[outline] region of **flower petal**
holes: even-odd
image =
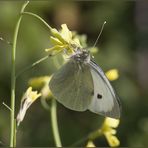
[[[61,51],[65,48],[67,48],[66,44],[65,46],[63,45],[57,45],[50,48],[46,49],[45,50],[45,51],[50,53],[51,52],[57,53]]]
[[[63,43],[65,44],[67,42],[65,40],[60,33],[60,32],[57,31],[57,29],[53,28],[51,30],[52,37],[53,36],[58,39]]]
[[[105,135],[108,142],[111,147],[115,147],[120,145],[120,142],[117,137],[111,134],[107,133]]]
[[[40,91],[42,95],[43,100],[44,99],[47,98],[51,96],[51,92],[48,85],[49,85],[49,82],[51,78],[51,76],[43,76],[39,77],[31,78],[29,81],[29,86],[30,84],[33,88],[37,88],[42,90]]]
[[[86,146],[87,147],[96,147],[92,140],[89,140]]]
[[[74,38],[72,42],[71,40],[71,44],[73,44],[77,46],[82,48],[82,47],[78,38]]]
[[[105,120],[104,124],[110,127],[116,128],[117,127],[118,127],[120,120],[119,119],[115,119],[107,117]]]
[[[53,45],[62,45],[63,43],[58,39],[52,36],[50,36],[50,43]]]
[[[66,24],[62,24],[61,27],[62,27],[61,34],[64,40],[68,42],[69,43],[72,39],[72,33],[68,28]]]

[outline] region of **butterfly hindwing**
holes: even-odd
[[[110,83],[101,69],[97,64],[92,61],[90,61],[90,68],[93,79],[94,85],[94,95],[91,103],[89,107],[89,110],[98,114],[99,114],[110,117],[115,118],[119,118],[120,116],[120,103],[116,94]]]
[[[84,111],[87,109],[91,102],[92,101],[92,97],[94,90],[93,82],[89,66],[84,64],[80,65],[77,64],[76,61],[72,60],[69,61],[63,66],[53,75],[51,80],[49,84],[49,86],[53,94],[60,103],[61,103],[68,108],[73,110],[80,111]]]

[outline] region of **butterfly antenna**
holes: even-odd
[[[103,26],[102,24],[101,30],[93,46],[93,49],[95,47],[101,35],[103,30],[106,23],[106,21],[104,21]]]

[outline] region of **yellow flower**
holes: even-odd
[[[37,98],[41,96],[40,92],[38,95],[37,91],[32,91],[32,87],[29,87],[26,91],[21,100],[21,103],[19,112],[17,116],[17,126],[19,126],[20,122],[22,122],[26,113],[27,110],[30,106]]]
[[[115,119],[107,117],[104,122],[101,131],[102,129],[102,132],[105,136],[108,142],[111,147],[115,147],[120,145],[120,141],[118,139],[115,135],[116,133],[116,129],[114,128],[117,128],[119,124],[120,120],[119,122],[119,119]]]
[[[117,79],[118,79],[119,75],[119,74],[117,69],[112,69],[106,72],[106,74],[107,78],[111,81],[113,81]]]
[[[51,96],[51,92],[48,85],[49,85],[49,82],[51,78],[50,76],[43,76],[39,77],[36,77],[29,80],[29,85],[30,85],[34,88],[41,88],[41,92],[40,90],[41,94],[41,95],[43,99],[47,98]]]
[[[89,140],[86,146],[87,148],[90,147],[96,147],[92,140]]]
[[[66,24],[62,24],[61,27],[62,28],[59,32],[57,29],[53,28],[51,30],[50,43],[51,41],[52,47],[48,49],[46,49],[44,50],[53,54],[59,53],[60,52],[64,50],[68,53],[73,53],[74,49],[77,47],[81,47],[80,42],[78,38],[74,38],[71,31],[68,28]]]

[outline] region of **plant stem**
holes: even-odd
[[[86,141],[87,140],[94,140],[99,137],[103,135],[102,130],[100,129],[98,129],[90,133],[84,137],[80,139],[74,143],[70,146],[68,147],[73,147],[77,146],[82,143]]]
[[[78,148],[79,144],[80,144],[84,143],[87,139],[88,140],[89,135],[86,135],[86,136],[80,139],[69,146],[67,147],[76,147],[77,146]]]
[[[10,125],[11,123],[10,127],[11,131],[10,132],[10,147],[15,147],[16,145],[15,146],[16,137],[15,132],[16,134],[15,121],[15,86],[16,82],[15,75],[15,69],[16,53],[16,46],[18,33],[20,24],[22,17],[23,16],[20,16],[16,24],[14,32],[13,41],[12,51],[11,58],[12,61],[10,62],[12,62],[11,69],[12,67],[11,72],[11,119],[10,123],[11,121]],[[30,1],[28,1],[24,3],[21,9],[21,13],[22,13],[29,2]]]
[[[51,120],[53,133],[54,137],[54,142],[55,140],[56,147],[62,147],[61,140],[60,139],[58,127],[57,118],[57,104],[55,99],[52,99],[51,110]]]
[[[16,75],[16,79],[23,73],[32,68],[38,64],[42,62],[48,58],[49,58],[50,55],[48,55],[38,60],[25,68],[17,74]]]
[[[28,15],[32,16],[36,18],[42,22],[43,22],[46,27],[50,30],[53,28],[51,27],[50,27],[46,21],[42,19],[39,15],[29,12],[23,12],[20,14],[24,15]]]

